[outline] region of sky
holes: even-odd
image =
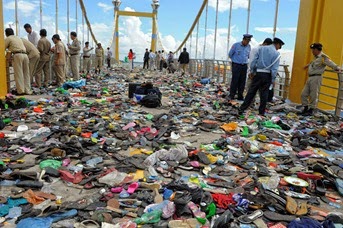
[[[160,6],[158,10],[158,30],[163,47],[158,45],[158,49],[164,48],[167,52],[176,50],[188,32],[204,0],[160,0]],[[151,18],[125,17],[119,17],[120,59],[124,59],[131,47],[136,54],[137,59],[142,58],[146,47],[150,48],[152,25]],[[281,63],[292,64],[300,0],[279,0],[278,22],[276,36],[282,39],[285,43],[281,51],[282,56]],[[88,18],[97,39],[106,48],[111,44],[114,26],[113,5],[111,0],[84,0]],[[250,14],[249,33],[253,35],[251,46],[256,46],[267,37],[272,37],[276,4],[276,0],[251,0]],[[217,0],[209,0],[208,7],[207,28],[205,32],[205,9],[199,22],[198,45],[197,57],[213,59],[214,55],[214,41],[216,6]],[[230,0],[219,0],[216,51],[215,59],[227,59],[227,42]],[[242,35],[247,32],[248,0],[232,0],[233,7],[231,21],[231,33],[229,47],[242,39]],[[40,31],[39,0],[18,0],[19,37],[23,37],[27,35],[22,26],[26,23],[30,23],[35,31]],[[87,42],[87,28],[83,29],[81,11],[77,0],[70,0],[70,14],[69,19],[70,31],[77,31],[79,40]],[[43,18],[42,22],[43,28],[47,29],[49,38],[55,33],[55,0],[43,0]],[[64,42],[68,43],[67,28],[67,0],[58,0],[58,32]],[[119,10],[146,12],[152,12],[151,0],[123,0]],[[5,27],[11,27],[15,29],[15,23],[14,0],[3,0],[4,19]],[[192,34],[192,39],[187,42],[186,46],[193,59],[196,55],[196,27]],[[206,47],[204,53],[204,43],[206,37]],[[78,19],[76,22],[76,4]],[[91,47],[94,45],[90,39]]]

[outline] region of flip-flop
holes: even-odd
[[[127,193],[132,194],[133,194],[138,187],[139,187],[139,183],[137,182],[133,182],[135,183],[131,183],[128,188]]]
[[[111,188],[111,192],[114,193],[119,193],[124,189],[121,187],[113,187],[115,188]]]
[[[307,203],[305,202],[301,203],[300,203],[298,207],[298,211],[297,209],[296,215],[300,216],[305,215],[308,213]]]
[[[85,220],[80,223],[75,223],[74,226],[76,228],[100,228],[100,226],[96,221],[92,220]]]
[[[271,221],[281,221],[290,222],[296,219],[296,216],[292,215],[285,215],[270,211],[265,211],[263,215],[264,215],[264,217]]]
[[[119,197],[122,198],[127,198],[131,195],[124,189],[120,192]]]
[[[335,180],[335,184],[338,191],[341,196],[343,196],[343,180],[339,178],[336,178]]]
[[[252,213],[248,215],[243,215],[239,217],[238,216],[238,221],[244,224],[247,224],[252,223],[257,219],[263,216],[263,211],[261,210],[257,210]]]
[[[286,208],[287,212],[289,212],[291,214],[295,215],[297,212],[297,204],[295,200],[291,197],[290,196],[286,196],[286,200],[287,200],[286,204]]]

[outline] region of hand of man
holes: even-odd
[[[305,65],[307,66],[304,66],[305,71],[309,66],[310,65]]]
[[[248,75],[249,79],[253,79],[255,75],[253,74],[255,73],[249,73]]]

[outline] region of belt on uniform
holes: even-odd
[[[271,71],[270,70],[262,69],[257,69],[256,72],[263,73],[271,73]]]
[[[18,54],[27,54],[27,53],[23,51],[19,51],[17,52],[12,52],[13,55]]]
[[[246,66],[248,64],[244,64],[232,62],[232,63],[237,65]]]
[[[71,56],[80,55],[78,53],[74,54],[70,54]]]
[[[83,58],[90,58],[90,56],[83,56]]]
[[[309,77],[318,76],[323,76],[320,74],[310,74]]]

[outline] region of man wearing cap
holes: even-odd
[[[100,73],[100,71],[103,65],[104,57],[104,49],[102,47],[101,43],[98,43],[97,46],[96,50],[95,48],[96,60],[96,65],[95,63],[96,68],[95,73]]]
[[[281,49],[281,48],[284,43],[280,38],[274,38],[273,45],[261,46],[255,56],[251,63],[251,71],[254,75],[252,83],[245,98],[243,103],[239,109],[239,114],[243,114],[244,110],[248,108],[253,100],[258,90],[259,90],[260,94],[260,98],[259,115],[264,116],[267,102],[268,98],[268,91],[270,87],[274,82],[278,71],[280,59],[280,54],[277,50]]]
[[[62,86],[63,82],[64,83],[66,75],[65,72],[66,56],[66,52],[65,47],[60,40],[60,36],[58,34],[54,34],[52,38],[53,42],[55,45],[54,49],[53,47],[54,54],[54,58],[53,69],[55,73],[56,77],[57,86]]]
[[[74,81],[75,80],[79,80],[79,60],[80,52],[81,46],[80,48],[80,43],[77,38],[77,33],[75,32],[71,32],[70,35],[71,41],[72,39],[72,44],[67,43],[68,47],[70,56],[70,65]]]
[[[303,115],[312,115],[315,108],[316,109],[318,96],[322,80],[322,75],[324,72],[327,65],[334,70],[341,71],[341,70],[327,55],[322,52],[323,47],[321,43],[312,43],[310,47],[314,56],[314,60],[304,67],[304,69],[308,69],[308,78],[302,92],[301,97],[301,101],[304,108],[302,112]]]
[[[30,87],[29,64],[29,59],[26,53],[26,49],[22,41],[18,36],[14,36],[14,32],[12,28],[6,28],[5,33],[6,37],[4,42],[5,44],[5,51],[7,48],[7,52],[6,56],[9,61],[12,54],[13,58],[14,77],[16,86],[16,91],[18,95],[32,94]]]
[[[243,94],[245,86],[246,80],[247,71],[247,67],[249,56],[251,49],[250,43],[251,39],[253,36],[249,34],[244,34],[243,36],[243,40],[239,42],[233,44],[229,52],[229,56],[232,62],[232,78],[230,88],[230,95],[229,95],[231,99],[234,99],[237,92],[238,90],[238,100],[243,100]]]
[[[89,41],[85,42],[85,47],[83,49],[83,73],[87,72],[86,73],[88,74],[90,72],[90,68],[91,62],[90,63],[91,51],[95,48],[91,47],[90,49],[89,45]]]

